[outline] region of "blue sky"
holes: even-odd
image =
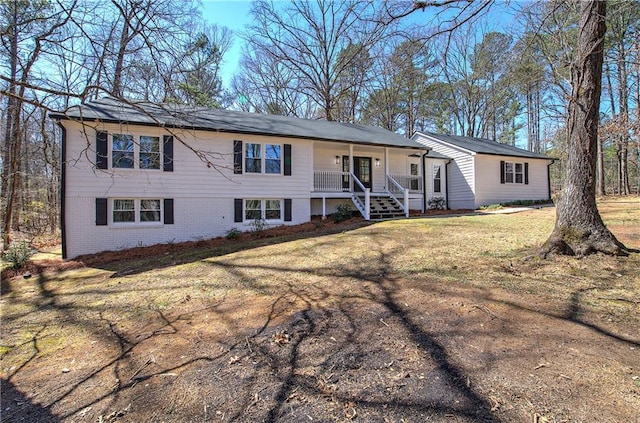
[[[251,6],[251,0],[202,0],[203,16],[208,22],[213,23],[219,26],[226,26],[234,32],[233,45],[229,52],[224,57],[224,61],[221,68],[224,87],[230,88],[231,80],[238,66],[243,42],[237,35],[243,31],[245,27],[251,20],[249,13]],[[501,1],[493,5],[491,15],[493,19],[487,19],[486,25],[498,30],[509,32],[508,27],[512,25],[514,20],[513,11],[508,10]],[[413,21],[418,25],[427,21],[429,12],[418,12],[406,18],[409,21]]]
[[[203,0],[203,16],[208,22],[213,23],[219,26],[226,26],[234,32],[233,46],[225,57],[221,68],[222,72],[223,85],[227,88],[230,88],[231,79],[238,65],[243,41],[236,35],[244,30],[245,25],[250,22],[249,12],[251,7],[251,0]]]

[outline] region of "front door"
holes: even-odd
[[[371,157],[354,157],[354,174],[362,183],[365,187],[371,189],[372,185],[372,178]],[[354,187],[355,190],[360,190],[360,188],[357,184]]]
[[[362,183],[367,188],[372,188],[371,180],[372,182],[371,157],[354,157],[354,174]],[[343,172],[349,172],[349,156],[343,156],[342,160],[343,166]],[[349,191],[349,176],[343,176],[343,191]],[[354,191],[362,191],[358,184],[354,184]]]

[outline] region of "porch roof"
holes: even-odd
[[[62,120],[93,121],[174,128],[231,133],[274,136],[290,138],[299,138],[315,140],[420,149],[425,150],[424,146],[399,134],[377,127],[320,120],[313,120],[284,116],[252,113],[173,104],[155,103],[143,101],[130,101],[109,97],[105,97],[84,104],[70,107],[64,111],[51,113],[50,118]]]

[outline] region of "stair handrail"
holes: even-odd
[[[357,203],[356,205],[359,209],[365,220],[370,220],[370,188],[365,187],[363,183],[356,177],[354,173],[350,173],[352,180],[363,190],[364,194],[364,202],[363,206],[364,210],[360,210]],[[360,196],[356,193],[354,188],[354,192],[352,193],[352,197],[356,199],[360,203]]]
[[[409,217],[409,189],[405,188],[394,179],[391,175],[387,175],[387,191],[392,198],[401,205],[406,217]],[[389,185],[393,186],[403,193],[403,201],[400,201],[394,193],[392,189],[390,189]]]

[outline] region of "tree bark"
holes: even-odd
[[[595,181],[597,145],[605,28],[606,1],[592,1],[581,2],[581,19],[576,56],[571,67],[571,92],[567,120],[568,139],[567,144],[568,156],[565,183],[557,204],[556,221],[553,232],[540,251],[542,257],[555,254],[583,256],[598,252],[614,255],[629,255],[627,248],[606,228],[598,211],[595,199]]]

